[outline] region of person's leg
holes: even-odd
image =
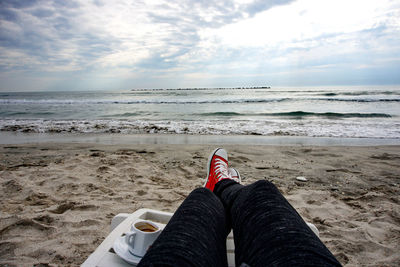
[[[230,211],[231,222],[235,241],[235,255],[236,265],[239,266],[244,262],[252,267],[261,266],[340,266],[340,264],[326,247],[307,225],[301,217],[282,195],[274,185],[267,181],[259,181],[248,186],[241,185],[231,180],[222,180],[216,184],[214,192],[222,201],[226,209]]]
[[[207,189],[200,188],[195,190],[188,196],[175,213],[165,228],[140,262],[138,267],[149,266],[227,266],[226,245],[226,238],[230,230],[227,226],[224,206],[217,196]]]

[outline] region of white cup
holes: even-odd
[[[125,236],[125,240],[128,245],[129,251],[134,255],[139,257],[143,257],[149,248],[157,238],[161,232],[161,229],[154,223],[150,221],[146,220],[139,220],[134,222],[131,226],[131,230]]]

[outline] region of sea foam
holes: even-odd
[[[164,121],[124,120],[0,120],[0,131],[7,131],[33,133],[109,133],[132,134],[158,133],[167,134],[183,134],[250,135],[277,136],[298,136],[321,137],[372,138],[391,138],[400,139],[400,123],[394,123],[387,121],[376,121],[368,123],[360,122],[356,120],[327,121],[311,120],[290,121],[284,120],[256,120],[252,121],[244,120],[224,120],[178,121]]]

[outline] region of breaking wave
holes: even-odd
[[[225,104],[268,103],[280,102],[295,101],[323,101],[354,102],[400,102],[400,98],[329,98],[268,98],[260,99],[254,98],[256,99],[235,99],[213,100],[194,100],[196,101],[184,100],[179,101],[173,100],[134,100],[136,101],[128,100],[42,100],[8,99],[0,99],[0,104],[7,105],[5,104],[16,105],[88,105],[108,105],[117,104],[121,105],[154,104]]]
[[[202,113],[196,115],[205,116],[217,116],[215,117],[224,116],[230,117],[239,116],[262,116],[283,117],[292,117],[296,118],[309,117],[317,117],[340,118],[389,118],[393,117],[389,114],[381,113],[342,113],[328,112],[320,113],[314,112],[296,111],[291,112],[269,113],[248,113],[226,112],[220,112]]]
[[[301,120],[229,120],[220,119],[220,120],[176,121],[170,121],[118,120],[0,120],[0,131],[16,132],[21,133],[84,133],[95,134],[102,133],[125,134],[194,134],[251,135],[274,136],[299,136],[322,137],[341,137],[364,138],[391,138],[400,139],[399,129],[400,124],[385,120],[377,120],[367,124],[363,121],[329,120],[308,120],[306,124]]]

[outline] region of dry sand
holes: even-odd
[[[1,211],[0,216],[0,266],[79,266],[108,234],[111,218],[120,212],[129,213],[144,207],[174,212],[191,190],[202,185],[206,172],[205,167],[208,155],[214,147],[193,145],[142,145],[114,146],[52,143],[54,144],[2,146],[0,152]],[[249,184],[259,179],[267,179],[275,183],[284,195],[306,220],[315,224],[319,229],[321,238],[341,263],[347,266],[400,266],[400,208],[399,204],[400,170],[400,146],[364,147],[239,146],[225,146],[229,153],[231,165],[241,171],[244,184]],[[307,182],[296,181],[296,176],[306,176]]]

